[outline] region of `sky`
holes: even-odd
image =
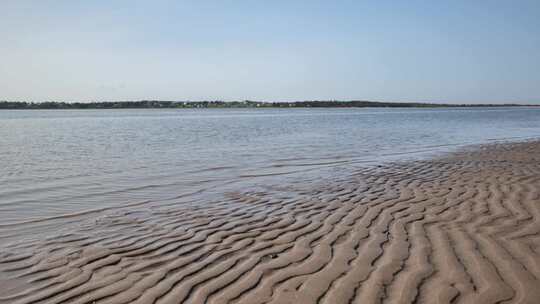
[[[281,101],[310,100],[353,100],[443,102],[456,103],[523,103],[540,104],[540,0],[495,1],[480,0],[428,1],[411,0],[345,1],[209,1],[124,1],[0,0],[0,100],[59,101],[148,100],[240,100]]]

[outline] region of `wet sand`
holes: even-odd
[[[69,233],[40,240],[20,242],[2,250],[0,254],[0,303],[362,303],[540,303],[540,142],[486,145],[431,160],[375,166],[319,183],[285,185],[265,191],[245,191],[227,194],[225,198],[200,207],[173,205],[147,210],[151,216],[138,216],[138,208],[100,218]]]

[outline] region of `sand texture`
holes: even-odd
[[[318,183],[284,185],[263,191],[245,190],[227,194],[223,199],[196,207],[179,204],[154,208],[137,207],[98,219],[71,232],[44,239],[17,243],[0,252],[0,303],[295,303],[475,303],[540,303],[540,142],[487,145],[432,160],[374,166]]]

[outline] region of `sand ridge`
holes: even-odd
[[[284,185],[283,189],[230,193],[223,199],[200,206],[170,205],[144,211],[150,215],[139,216],[136,209],[97,219],[94,223],[72,232],[37,241],[23,242],[2,250],[0,254],[0,303],[378,303],[540,303],[540,142],[490,145],[427,161],[419,161],[364,168],[351,175],[309,185]]]

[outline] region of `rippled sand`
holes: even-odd
[[[151,216],[137,217],[137,207],[122,214],[104,217],[71,233],[37,241],[21,242],[3,250],[0,256],[0,303],[338,303],[540,303],[540,142],[488,146],[438,159],[366,168],[349,177],[308,185],[289,185],[270,191],[250,191],[228,194],[225,199],[197,208],[186,205],[169,206],[150,210]]]

